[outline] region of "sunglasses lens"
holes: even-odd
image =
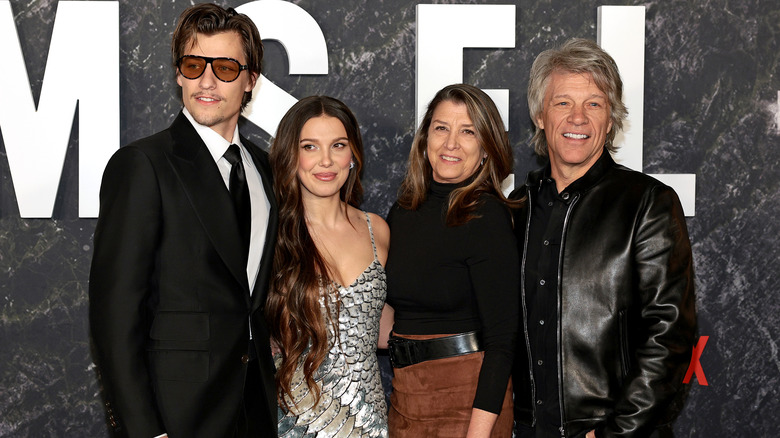
[[[214,73],[220,80],[228,82],[232,81],[236,79],[240,73],[240,66],[238,62],[228,59],[221,58],[223,59],[213,59],[212,65]]]
[[[179,68],[180,72],[185,78],[190,79],[196,79],[201,76],[207,64],[205,59],[197,57],[191,56],[183,56],[180,62]]]

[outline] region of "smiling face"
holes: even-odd
[[[553,72],[550,76],[545,95],[542,112],[536,119],[537,128],[544,130],[547,142],[552,174],[559,186],[559,190],[586,173],[603,153],[606,138],[612,127],[608,97],[595,84],[589,74],[581,74],[562,72]]]
[[[322,115],[308,120],[303,126],[298,144],[299,154],[297,175],[302,187],[301,192],[304,200],[311,197],[339,197],[340,190],[349,176],[351,162],[353,158],[347,134],[343,124],[338,118]]]
[[[229,82],[223,82],[215,77],[211,65],[207,65],[202,75],[196,79],[186,79],[177,71],[177,82],[182,88],[182,97],[184,105],[196,121],[201,124],[210,127],[228,141],[232,142],[232,138],[241,110],[241,106],[244,93],[253,90],[257,76],[247,70],[241,72],[236,80]],[[197,34],[197,38],[191,43],[185,54],[189,55],[211,57],[228,57],[238,60],[242,65],[246,63],[246,58],[243,52],[242,40],[237,32],[230,31],[211,35]]]
[[[468,113],[466,105],[462,103],[445,100],[438,104],[434,110],[427,134],[427,155],[431,166],[434,181],[441,183],[460,183],[473,175],[478,168],[482,159],[486,156],[478,141],[475,127]]]

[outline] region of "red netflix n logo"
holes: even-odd
[[[700,362],[700,358],[708,340],[709,336],[701,336],[698,341],[696,346],[693,347],[692,358],[682,383],[686,384],[689,383],[694,372],[697,380],[701,386],[708,386],[708,384]]]

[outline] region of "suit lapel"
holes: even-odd
[[[251,312],[261,307],[264,302],[267,295],[267,288],[273,263],[273,259],[277,232],[278,218],[277,205],[273,190],[273,184],[271,168],[266,155],[256,146],[242,137],[241,140],[246,147],[250,154],[260,175],[265,193],[270,205],[268,221],[260,267],[253,291],[252,296]]]
[[[174,142],[170,161],[198,218],[216,250],[238,282],[242,285],[247,297],[249,289],[246,271],[246,256],[242,254],[241,238],[238,231],[238,221],[231,198],[212,156],[203,142],[184,114],[180,113],[170,128]]]

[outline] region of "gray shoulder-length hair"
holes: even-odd
[[[628,110],[622,100],[623,84],[616,64],[613,58],[602,49],[594,41],[578,38],[572,38],[559,47],[547,50],[539,54],[532,65],[528,87],[528,103],[530,116],[535,125],[544,108],[544,101],[551,74],[557,72],[584,74],[589,74],[599,89],[607,95],[611,113],[612,128],[607,135],[605,146],[611,152],[615,152],[617,148],[613,142],[617,132],[622,129],[624,121],[628,114]],[[544,157],[548,156],[548,146],[544,130],[537,126],[532,141],[535,151],[539,155]]]

